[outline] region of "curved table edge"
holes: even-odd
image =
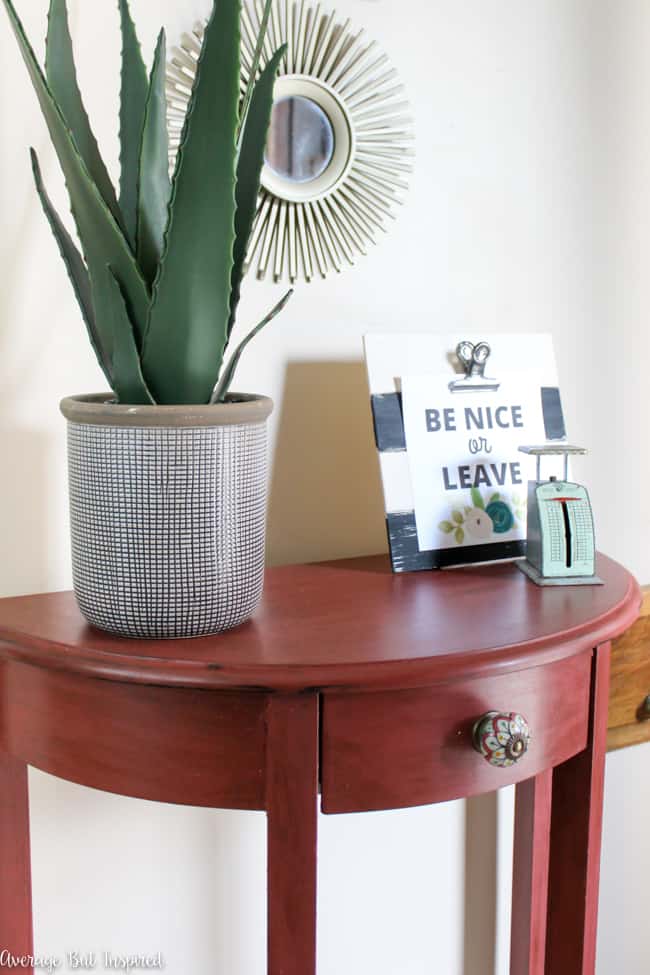
[[[504,673],[547,664],[608,642],[623,633],[638,618],[642,597],[641,589],[632,575],[627,573],[627,589],[622,599],[607,612],[562,634],[560,639],[556,633],[522,645],[503,645],[478,652],[472,648],[451,654],[392,661],[357,664],[330,664],[299,667],[291,664],[241,667],[201,662],[180,661],[153,657],[126,657],[111,651],[93,650],[57,645],[62,654],[54,661],[51,651],[52,644],[37,639],[28,648],[8,634],[0,639],[0,658],[48,669],[61,670],[87,678],[139,684],[214,690],[245,690],[293,692],[333,689],[359,691],[387,688],[411,688],[493,673]]]

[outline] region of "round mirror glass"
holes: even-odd
[[[316,179],[326,170],[332,159],[334,151],[334,131],[328,116],[314,100],[301,96],[292,96],[279,99],[273,106],[265,156],[266,163],[276,175],[292,182],[303,183]]]

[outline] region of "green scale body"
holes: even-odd
[[[591,577],[595,572],[595,550],[593,517],[588,493],[584,486],[564,480],[552,479],[546,482],[529,481],[528,491],[527,538],[527,560],[543,578]]]

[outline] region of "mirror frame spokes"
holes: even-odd
[[[266,51],[276,50],[285,42],[289,45],[275,86],[274,99],[305,98],[315,103],[328,119],[333,129],[334,149],[328,165],[315,178],[298,181],[283,176],[266,163],[263,167],[258,209],[248,249],[247,262],[261,280],[270,273],[277,282],[287,277],[292,283],[301,278],[308,281],[353,264],[358,254],[366,254],[368,243],[375,243],[380,231],[385,231],[396,206],[403,202],[412,168],[414,134],[410,109],[397,73],[375,43],[312,0],[273,0]],[[169,63],[167,80],[171,157],[174,162],[200,51],[205,25],[197,24],[191,34],[182,35],[181,48]],[[251,39],[260,26],[259,4],[252,0],[242,0],[242,91],[248,83],[246,65],[252,63]]]

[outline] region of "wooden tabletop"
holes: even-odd
[[[188,640],[150,641],[117,638],[86,625],[70,592],[0,599],[0,661],[3,657],[98,678],[150,684],[195,687],[243,687],[287,690],[334,687],[354,689],[393,686],[411,687],[478,674],[504,672],[561,658],[619,635],[632,623],[638,612],[641,596],[636,582],[626,570],[605,556],[599,556],[598,572],[605,582],[604,586],[539,588],[530,582],[513,564],[495,564],[444,571],[394,575],[385,556],[269,569],[263,602],[254,619],[235,630],[214,637]]]

